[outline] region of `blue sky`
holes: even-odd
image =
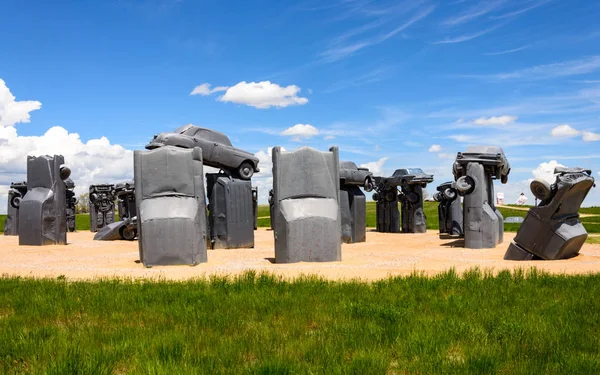
[[[389,174],[400,167],[420,167],[436,175],[436,184],[451,178],[451,165],[456,153],[475,143],[502,146],[513,168],[508,185],[496,187],[514,201],[522,189],[528,193],[528,179],[547,176],[555,161],[564,165],[590,168],[598,179],[600,166],[600,1],[523,0],[375,1],[350,0],[286,2],[264,1],[188,1],[184,0],[108,1],[7,1],[1,5],[0,33],[5,36],[0,53],[0,78],[5,85],[4,103],[0,102],[0,116],[4,115],[0,187],[23,176],[25,155],[32,152],[62,152],[75,163],[74,180],[80,186],[131,177],[131,150],[143,148],[153,135],[189,123],[217,129],[229,135],[234,145],[260,155],[262,173],[257,179],[263,198],[270,181],[269,148],[278,144],[289,150],[306,144],[323,150],[338,144],[342,159],[368,165],[378,173]],[[589,195],[586,204],[600,205],[599,187]],[[39,102],[41,107],[8,105],[25,101]]]

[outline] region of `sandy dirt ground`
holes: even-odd
[[[57,277],[63,275],[69,279],[89,279],[111,277],[134,278],[156,278],[179,280],[217,275],[233,275],[249,270],[270,272],[290,278],[308,274],[316,274],[329,279],[351,279],[374,280],[396,275],[407,275],[416,271],[432,275],[454,268],[458,273],[477,267],[483,270],[500,271],[534,267],[551,273],[587,273],[600,271],[600,245],[585,244],[579,256],[568,260],[520,262],[504,261],[503,257],[509,243],[515,234],[506,233],[504,243],[493,249],[475,250],[462,248],[460,239],[440,239],[436,231],[431,231],[426,234],[398,234],[367,232],[367,243],[342,245],[342,262],[316,263],[274,264],[274,243],[272,231],[265,229],[255,231],[255,249],[209,250],[207,263],[194,266],[176,266],[144,268],[139,262],[138,243],[125,241],[101,242],[92,240],[93,234],[89,232],[68,233],[69,244],[43,247],[18,246],[18,236],[0,236],[0,274],[33,277]]]

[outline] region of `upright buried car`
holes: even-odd
[[[145,148],[149,150],[168,145],[184,148],[188,148],[201,147],[203,160],[205,165],[233,172],[238,177],[245,180],[250,180],[254,173],[259,172],[258,163],[258,158],[252,154],[243,150],[233,147],[229,139],[225,134],[209,129],[188,124],[179,128],[172,132],[166,132],[155,135],[153,139]]]

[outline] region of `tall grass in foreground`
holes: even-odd
[[[355,282],[328,282],[313,277],[291,282],[264,275],[246,274],[234,280],[213,278],[208,281],[164,282],[106,280],[97,283],[11,278],[0,279],[0,373],[97,374],[182,374],[187,373],[224,374],[244,373],[253,374],[484,374],[489,373],[522,374],[544,373],[600,374],[600,275],[576,276],[556,276],[503,272],[494,277],[474,271],[460,277],[451,272],[432,278],[417,276],[390,279],[370,284]]]

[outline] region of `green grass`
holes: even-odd
[[[270,276],[248,273],[234,280],[213,277],[210,281],[164,282],[101,281],[97,283],[11,278],[0,279],[0,373],[93,374],[407,374],[558,374],[600,374],[600,275],[574,276],[554,276],[503,272],[494,277],[473,271],[460,278],[451,272],[432,278],[417,276],[389,279],[371,284],[355,282],[328,282],[312,277],[289,283]]]

